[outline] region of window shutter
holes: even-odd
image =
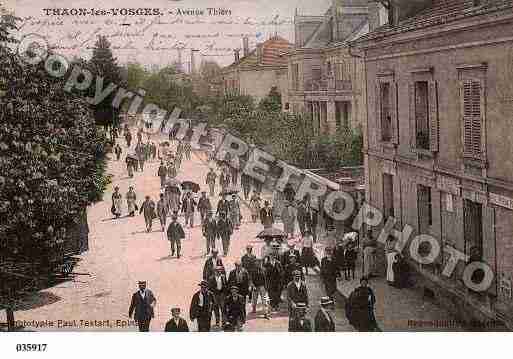
[[[391,142],[395,144],[399,143],[398,129],[397,100],[397,82],[390,82],[390,93],[389,112],[391,116],[391,127],[392,135]]]
[[[430,134],[429,132],[430,140],[430,151],[434,152],[438,152],[439,148],[439,127],[438,108],[437,85],[436,81],[429,81],[429,100],[428,98],[429,105],[429,126]]]
[[[481,100],[483,97],[483,89],[480,80],[464,80],[462,88],[463,105],[464,149],[464,156],[480,159],[482,156],[482,111]]]
[[[482,118],[481,99],[483,98],[482,93],[482,87],[480,81],[472,81],[472,141],[473,153],[475,158],[481,158],[482,152]]]
[[[383,128],[383,124],[381,116],[381,109],[382,105],[381,100],[381,83],[377,81],[376,88],[376,111],[375,109],[376,115],[376,127],[379,128],[379,137],[378,141],[381,141],[383,137],[383,133],[384,129]]]
[[[416,148],[416,126],[415,105],[416,101],[415,94],[415,84],[414,82],[410,82],[408,86],[409,111],[409,115],[410,135],[410,145],[412,149]]]

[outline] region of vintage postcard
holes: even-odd
[[[513,0],[487,0],[133,0],[0,0],[0,336],[9,332],[285,332],[397,332],[508,331],[513,328],[513,126]],[[42,344],[19,344],[18,351],[44,351]]]

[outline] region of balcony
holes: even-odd
[[[338,80],[336,81],[335,82],[335,90],[338,91],[352,91],[352,82],[349,80]]]
[[[320,79],[322,80],[309,80],[305,82],[305,86],[304,88],[305,92],[312,92],[327,91],[328,89],[328,80],[324,80]]]

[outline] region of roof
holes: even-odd
[[[282,56],[281,55],[293,48],[293,44],[282,37],[275,35],[261,44],[263,51],[261,63],[258,63],[257,53],[256,49],[252,51],[247,55],[241,58],[239,62],[235,62],[223,69],[225,70],[233,69],[237,67],[242,68],[253,69],[256,67],[278,67],[287,66],[287,59]]]
[[[392,35],[416,30],[444,24],[475,16],[502,10],[513,8],[513,2],[510,0],[493,0],[482,5],[478,6],[473,6],[473,0],[464,0],[448,1],[438,0],[431,6],[419,12],[415,15],[401,21],[397,25],[392,27],[387,24],[374,30],[374,31],[355,40],[355,42],[362,42],[387,37]]]

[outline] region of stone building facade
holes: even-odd
[[[281,55],[291,49],[293,45],[283,38],[276,35],[264,42],[257,45],[256,49],[250,52],[247,39],[243,39],[243,52],[242,57],[238,48],[234,52],[234,63],[222,69],[221,81],[224,94],[234,93],[252,96],[257,103],[269,94],[270,90],[275,86],[282,95],[287,91],[287,62]]]
[[[474,318],[480,320],[499,319],[511,327],[513,320],[512,278],[513,274],[513,150],[511,118],[513,107],[513,2],[500,0],[438,0],[426,1],[394,1],[390,9],[392,23],[366,35],[353,44],[365,58],[367,86],[367,120],[364,124],[366,181],[366,201],[397,220],[396,228],[401,229],[407,224],[414,228],[414,234],[430,234],[443,246],[447,246],[468,255],[468,262],[460,261],[451,277],[442,276],[442,270],[448,265],[449,255],[439,255],[432,264],[424,265],[413,263],[418,274],[420,285],[436,295],[438,300],[464,319]],[[471,291],[461,280],[465,266],[472,261],[484,261],[495,272],[495,279],[488,291]]]
[[[348,43],[383,23],[383,16],[380,17],[380,4],[369,4],[366,0],[334,0],[326,13],[321,16],[308,16],[295,14],[295,49],[288,53],[288,100],[283,102],[285,111],[308,114],[312,119],[314,131],[320,134],[335,134],[338,128],[356,128],[366,116],[364,67],[362,59],[351,53]]]

